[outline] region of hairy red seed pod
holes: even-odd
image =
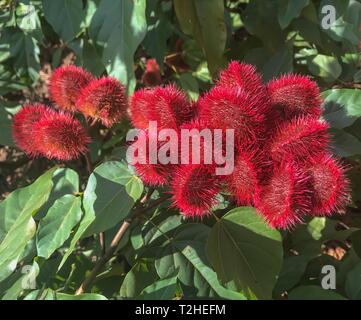
[[[238,206],[239,205],[253,205],[255,197],[257,197],[259,193],[264,174],[268,167],[270,166],[269,161],[263,154],[261,150],[257,149],[252,149],[254,150],[239,151],[235,159],[234,169],[232,174],[225,177],[227,185],[227,189],[233,196]]]
[[[97,120],[100,120],[106,127],[110,127],[121,120],[126,114],[128,105],[125,87],[117,79],[110,77],[101,77],[103,78],[96,79],[90,82],[87,86],[82,89],[77,102],[78,109],[86,115]]]
[[[159,85],[161,82],[161,77],[159,65],[155,59],[148,59],[146,63],[146,66],[145,71],[142,78],[142,81],[145,86],[152,87]]]
[[[161,186],[169,183],[173,172],[176,165],[171,163],[163,164],[161,161],[162,154],[161,149],[165,148],[166,151],[163,152],[163,156],[169,159],[170,153],[166,147],[167,143],[171,148],[173,141],[166,140],[168,141],[159,141],[154,135],[155,147],[154,149],[153,146],[150,142],[150,134],[146,131],[142,131],[137,140],[133,145],[137,144],[137,148],[134,153],[134,154],[137,159],[130,159],[130,163],[135,167],[135,170],[142,180],[145,183],[151,186]],[[151,153],[156,162],[151,164]],[[178,154],[175,154],[176,160],[178,159]],[[144,154],[142,159],[141,154]]]
[[[270,180],[261,189],[259,195],[255,199],[255,203],[256,207],[260,213],[272,227],[287,229],[302,221],[303,216],[310,212],[311,204],[311,193],[309,186],[309,176],[299,168],[297,164],[292,162],[286,162],[275,168],[274,173]]]
[[[63,66],[56,69],[52,75],[50,81],[50,93],[51,99],[58,107],[67,111],[75,112],[77,108],[76,103],[80,93],[81,89],[85,87],[93,78],[91,74],[80,67],[77,67],[73,65]]]
[[[313,207],[311,213],[313,215],[330,215],[333,213],[338,213],[343,212],[350,199],[350,183],[345,174],[346,169],[342,166],[338,160],[327,154],[322,154],[314,157],[307,163],[308,172],[311,177],[311,182],[313,189],[313,194],[312,198],[313,202]]]
[[[164,87],[157,86],[159,87],[154,88],[154,93],[152,99],[150,100],[152,107],[149,108],[149,120],[158,122],[158,128],[171,128],[176,129],[180,127],[184,122],[188,122],[193,118],[194,114],[194,110],[191,104],[187,98],[184,92],[178,89],[173,85],[169,85]]]
[[[159,86],[149,90],[139,90],[133,97],[130,110],[133,124],[139,128],[146,129],[148,125],[147,121],[156,121],[157,123],[158,129],[168,128],[173,129],[178,129],[181,124],[188,122],[194,117],[195,111],[194,107],[188,100],[184,92],[178,89],[173,85],[169,85],[164,87]]]
[[[315,119],[311,117],[298,117],[282,124],[278,128],[272,140],[270,147],[272,158],[277,161],[287,160],[291,159],[302,160],[302,161],[306,160],[311,156],[315,155],[321,152],[322,153],[327,149],[330,138],[329,137],[328,130],[329,126],[326,122]]]
[[[140,129],[147,129],[149,125],[149,109],[151,108],[150,101],[154,94],[154,90],[146,88],[140,89],[135,92],[131,98],[129,111],[131,120],[134,127]]]
[[[48,107],[44,105],[40,104],[25,104],[22,108],[13,118],[12,127],[12,131],[14,140],[18,147],[25,151],[29,156],[36,156],[40,154],[33,142],[34,124],[39,121],[44,114],[50,113],[54,113],[54,111]]]
[[[202,217],[208,215],[213,205],[217,204],[216,196],[220,189],[220,187],[217,178],[211,174],[201,166],[197,165],[182,165],[177,168],[174,173],[171,188],[172,198],[176,207],[187,217]]]
[[[60,112],[56,112],[52,113],[47,113],[43,115],[39,121],[34,124],[34,145],[40,154],[50,159],[55,159],[65,161],[74,160],[78,158],[83,154],[87,152],[87,146],[91,140],[82,126],[80,122],[68,114]]]
[[[200,112],[200,119],[205,122],[207,127],[211,129],[220,129],[224,130],[229,129],[234,129],[236,142],[247,146],[256,142],[265,130],[265,110],[268,107],[262,108],[252,96],[248,94],[242,89],[238,87],[214,87],[212,90],[198,101]]]
[[[316,119],[320,117],[322,112],[321,105],[322,102],[319,88],[316,83],[306,76],[290,74],[284,75],[277,79],[270,81],[267,86],[271,99],[272,108],[279,113],[279,116],[286,121],[299,116],[310,116]]]
[[[270,98],[266,87],[263,83],[261,74],[257,72],[256,68],[252,65],[236,61],[232,61],[225,70],[221,71],[219,77],[217,84],[217,86],[234,87],[234,86],[239,87],[245,90],[248,94],[252,96],[262,110],[259,112],[268,112],[270,109]]]
[[[214,152],[222,152],[222,149],[218,150],[214,149],[213,132],[206,127],[204,123],[197,118],[188,123],[183,124],[180,128],[179,141],[179,159],[181,163],[186,164],[190,164],[199,165],[203,167],[206,171],[213,173],[216,165],[214,161]]]

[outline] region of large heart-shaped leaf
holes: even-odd
[[[0,203],[0,282],[15,270],[18,260],[25,248],[29,240],[34,236],[36,229],[36,225],[33,216],[47,200],[53,185],[52,178],[54,172],[57,168],[52,168],[40,177],[31,185],[27,187],[19,189],[11,193],[4,201]]]
[[[269,227],[266,223],[256,212],[254,208],[248,207],[240,207],[232,210],[225,215],[214,226],[209,235],[207,246],[207,253],[210,260],[220,279],[225,283],[232,283],[237,289],[241,291],[249,297],[255,296],[260,299],[270,299],[272,295],[272,291],[281,268],[283,255],[281,234],[276,230]]]

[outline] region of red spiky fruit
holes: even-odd
[[[145,71],[142,77],[142,81],[145,86],[152,87],[159,85],[161,83],[161,79],[160,68],[156,60],[154,59],[148,59],[146,63],[146,66]]]
[[[263,83],[261,74],[257,72],[256,68],[252,65],[235,61],[231,61],[226,69],[220,72],[219,79],[217,82],[217,86],[232,87],[236,86],[241,88],[245,90],[248,94],[252,96],[254,100],[258,103],[261,109],[260,112],[269,111],[270,107],[270,98],[266,87]]]
[[[160,157],[162,157],[161,149],[162,147],[166,148],[165,144],[168,143],[170,147],[173,142],[171,141],[158,141],[156,135],[153,136],[155,143],[156,148],[152,149],[152,145],[150,142],[150,134],[146,131],[142,131],[137,140],[133,145],[133,148],[137,143],[137,147],[134,153],[135,157],[140,158],[142,153],[144,158],[139,162],[134,159],[130,159],[130,163],[135,167],[135,170],[145,184],[152,186],[161,186],[169,183],[174,170],[175,164],[170,163],[164,164],[161,161]],[[166,150],[163,155],[163,156],[168,158],[171,154]],[[151,153],[154,160],[155,158],[155,163],[151,163],[150,159],[151,157]],[[178,159],[178,155],[176,153],[176,160]]]
[[[151,121],[156,121],[157,123],[158,129],[170,128],[171,129],[178,129],[181,124],[188,122],[194,117],[195,111],[193,105],[188,100],[184,92],[178,89],[173,85],[169,85],[164,87],[159,86],[149,90],[141,90],[133,97],[130,111],[133,123],[135,125],[139,128],[145,129],[149,126],[144,127],[145,123]],[[137,115],[137,113],[141,113],[141,115]]]
[[[83,114],[96,120],[100,120],[106,127],[110,127],[121,120],[127,114],[127,99],[125,87],[116,79],[112,77],[102,77],[92,81],[85,87],[81,90],[77,104],[78,108]]]
[[[81,90],[83,88],[92,80],[93,80],[93,76],[82,68],[72,65],[64,66],[57,68],[51,76],[49,90],[50,88],[50,96],[52,101],[60,108],[71,112],[75,112],[77,108],[76,104]]]
[[[277,112],[282,119],[287,120],[300,116],[310,116],[318,120],[322,112],[321,105],[322,101],[319,88],[316,83],[306,76],[291,74],[287,74],[271,81],[266,85],[271,98],[271,104],[274,111]]]
[[[200,119],[206,123],[206,126],[211,129],[220,129],[224,130],[229,129],[234,129],[236,142],[247,146],[256,143],[257,141],[265,130],[265,115],[267,106],[260,106],[255,98],[239,87],[222,87],[216,86],[207,94],[198,101],[199,107]]]
[[[70,115],[62,112],[45,113],[34,125],[34,145],[41,155],[49,159],[55,159],[65,161],[74,160],[78,158],[83,154],[87,152],[87,146],[91,140],[79,121],[75,119]]]
[[[311,214],[316,215],[330,215],[333,213],[340,213],[344,210],[350,199],[350,183],[345,174],[345,168],[339,161],[328,154],[322,154],[314,157],[307,163],[308,171],[311,178],[311,182],[313,189],[313,194],[312,198],[313,202],[313,206]]]
[[[189,101],[184,92],[178,89],[173,85],[168,85],[164,87],[157,86],[159,87],[154,88],[154,93],[152,98],[150,102],[153,105],[149,109],[149,120],[156,121],[158,122],[159,129],[166,128],[178,129],[183,123],[188,122],[194,117],[194,110],[192,105]]]
[[[303,216],[310,212],[311,204],[311,193],[309,185],[309,177],[296,163],[290,162],[286,162],[275,168],[273,175],[270,179],[261,189],[259,194],[255,199],[255,205],[259,212],[272,227],[287,229],[302,221]]]
[[[215,168],[214,153],[218,151],[214,149],[213,132],[206,127],[204,123],[197,118],[188,123],[183,124],[180,128],[179,141],[179,157],[180,163],[185,164],[191,164],[200,165],[204,167],[208,172],[213,172]],[[186,153],[186,149],[188,152],[188,156]],[[186,148],[188,143],[188,150]],[[221,148],[219,152],[222,152]]]
[[[187,217],[203,217],[210,213],[211,207],[217,203],[216,196],[220,190],[220,186],[216,177],[207,171],[203,166],[197,165],[182,165],[177,168],[174,173],[171,185],[172,200],[173,200],[175,206]]]
[[[55,112],[48,107],[42,104],[25,104],[21,109],[13,118],[12,127],[12,132],[14,140],[16,144],[20,149],[24,150],[26,154],[33,157],[39,155],[39,152],[33,142],[34,133],[34,126],[37,121],[39,121],[44,114]]]
[[[136,91],[131,98],[129,112],[131,121],[134,127],[140,129],[147,129],[149,125],[149,117],[150,101],[154,94],[154,90],[146,88],[144,88]]]
[[[227,185],[227,189],[233,196],[238,206],[239,205],[253,205],[255,197],[258,195],[263,177],[263,173],[269,165],[267,160],[259,149],[254,149],[252,150],[239,151],[235,158],[234,169],[232,174],[225,177]]]
[[[309,117],[302,116],[281,124],[277,129],[270,146],[272,158],[277,161],[293,159],[304,161],[310,157],[319,153],[323,153],[327,149],[329,141],[330,140],[328,131],[329,127],[326,122]]]

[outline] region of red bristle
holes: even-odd
[[[178,89],[173,85],[169,85],[164,87],[157,86],[159,87],[154,88],[154,93],[150,100],[149,115],[149,120],[158,122],[158,128],[162,129],[167,128],[178,129],[183,123],[188,122],[194,117],[194,110],[192,105],[187,98],[184,92]]]
[[[87,116],[100,121],[107,127],[110,127],[116,123],[121,121],[124,116],[126,115],[128,106],[126,93],[124,85],[120,83],[117,79],[110,77],[102,77],[102,78],[91,81],[87,86],[82,89],[77,102],[78,109]]]
[[[140,89],[134,93],[131,99],[129,111],[131,120],[134,127],[140,129],[147,129],[149,125],[149,110],[151,107],[150,102],[151,98],[154,94],[154,90],[150,89]]]
[[[239,87],[241,88],[250,95],[251,95],[260,109],[260,112],[266,112],[268,116],[273,116],[269,114],[270,108],[270,98],[266,87],[263,83],[261,74],[257,72],[256,68],[252,65],[235,61],[229,63],[227,68],[220,72],[219,79],[217,82],[217,86],[232,87]]]
[[[44,114],[52,113],[56,112],[45,105],[39,104],[25,104],[22,108],[13,118],[12,127],[12,131],[14,140],[18,147],[25,151],[26,154],[33,157],[40,155],[36,145],[34,143],[34,125],[41,119]]]
[[[145,129],[148,127],[149,120],[157,122],[158,129],[178,129],[184,123],[191,121],[196,112],[195,105],[189,102],[184,92],[178,89],[173,85],[169,85],[164,87],[159,86],[152,89],[144,89],[139,91],[132,97],[131,110],[130,109],[132,121],[135,127]]]
[[[308,159],[309,157],[325,151],[328,147],[329,139],[330,141],[328,130],[329,126],[326,122],[309,117],[299,117],[280,125],[275,134],[272,140],[270,147],[272,158],[277,161],[294,159],[303,161]]]
[[[255,197],[259,194],[259,192],[264,173],[269,165],[269,159],[266,158],[259,149],[249,150],[239,151],[235,158],[234,169],[233,173],[231,175],[225,176],[227,186],[227,190],[232,194],[238,206],[239,205],[253,205]]]
[[[301,222],[304,215],[310,212],[311,206],[311,192],[309,186],[309,179],[307,174],[301,170],[295,162],[286,162],[275,168],[273,176],[270,179],[261,189],[258,197],[256,197],[255,202],[256,207],[260,213],[272,227],[285,229],[290,228],[299,222]]]
[[[66,161],[78,159],[83,154],[87,152],[87,146],[91,140],[79,121],[75,119],[70,115],[62,112],[59,113],[56,112],[52,113],[45,113],[34,125],[34,145],[41,155],[50,159],[54,159]]]
[[[63,66],[56,69],[52,75],[50,81],[50,87],[49,85],[51,100],[60,108],[71,112],[75,112],[77,108],[76,104],[80,93],[81,89],[85,87],[93,78],[91,74],[80,67],[77,67],[73,65]]]
[[[217,204],[216,196],[220,190],[220,187],[217,178],[207,171],[205,170],[203,166],[195,165],[182,165],[176,169],[173,178],[171,185],[171,192],[173,196],[172,198],[175,206],[187,217],[202,217],[208,215],[213,205]]]
[[[145,156],[144,162],[140,163],[135,160],[136,159],[131,159],[130,163],[134,166],[137,173],[145,184],[152,186],[160,186],[164,185],[169,184],[172,174],[174,170],[175,164],[170,163],[166,164],[162,164],[158,156],[159,151],[161,147],[165,145],[169,141],[157,141],[157,150],[152,150],[149,141],[150,137],[148,132],[144,131],[142,132],[144,133],[140,135],[137,142],[138,147],[144,146],[144,150],[136,150],[135,154],[136,158],[140,156],[139,151],[141,151]],[[150,152],[152,152],[156,160],[156,163],[150,163]],[[143,141],[142,143],[139,141]]]
[[[250,95],[246,93],[243,89],[235,87],[214,87],[211,91],[199,100],[200,118],[206,125],[209,129],[223,129],[221,130],[231,129],[235,129],[235,137],[237,144],[240,143],[244,146],[257,143],[257,140],[262,137],[265,131],[265,109],[260,108],[255,99]]]
[[[350,183],[345,174],[346,168],[341,165],[340,161],[327,154],[322,154],[314,157],[307,163],[308,172],[311,178],[311,184],[313,188],[313,206],[311,214],[314,215],[330,215],[334,213],[340,213],[344,212],[346,206],[350,200]]]
[[[288,74],[273,80],[268,83],[267,88],[271,98],[271,103],[273,111],[278,113],[281,120],[289,120],[301,116],[309,116],[318,119],[321,115],[322,111],[321,106],[322,101],[319,88],[316,83],[306,76],[292,74]]]

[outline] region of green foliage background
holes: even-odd
[[[22,158],[19,165],[10,163],[10,168],[23,168],[19,186],[25,186],[12,192],[0,204],[0,298],[5,299],[171,299],[178,298],[270,299],[361,299],[361,86],[360,26],[361,22],[361,2],[356,0],[137,0],[0,0],[0,143],[7,151],[14,150],[11,135],[11,117],[25,100],[47,102],[47,96],[38,89],[45,85],[41,74],[62,64],[70,55],[74,63],[87,69],[97,76],[105,74],[114,76],[126,84],[129,95],[142,85],[141,78],[146,58],[155,57],[162,69],[163,83],[176,82],[193,99],[210,87],[219,69],[233,59],[255,64],[266,82],[283,73],[294,72],[311,75],[318,82],[325,100],[324,117],[331,124],[335,151],[352,168],[349,172],[352,181],[353,203],[345,216],[332,218],[313,218],[289,233],[272,230],[258,217],[253,208],[234,208],[223,197],[213,216],[200,221],[185,220],[169,204],[168,199],[159,204],[167,190],[148,190],[124,159],[124,141],[129,125],[125,120],[102,136],[100,127],[96,130],[91,155],[97,166],[88,178],[82,161],[61,165],[41,159],[27,171],[22,166],[29,161]],[[87,276],[103,253],[99,243],[99,233],[103,233],[107,247],[121,225],[128,218],[131,222],[115,253],[99,273],[86,294],[75,295],[76,290]],[[323,290],[321,286],[322,268],[325,264],[336,267],[337,290]],[[322,9],[326,4],[336,7],[337,21],[328,29],[321,28]],[[150,196],[149,209],[139,214],[140,201],[146,193]],[[0,173],[3,180],[8,164],[0,162]]]

